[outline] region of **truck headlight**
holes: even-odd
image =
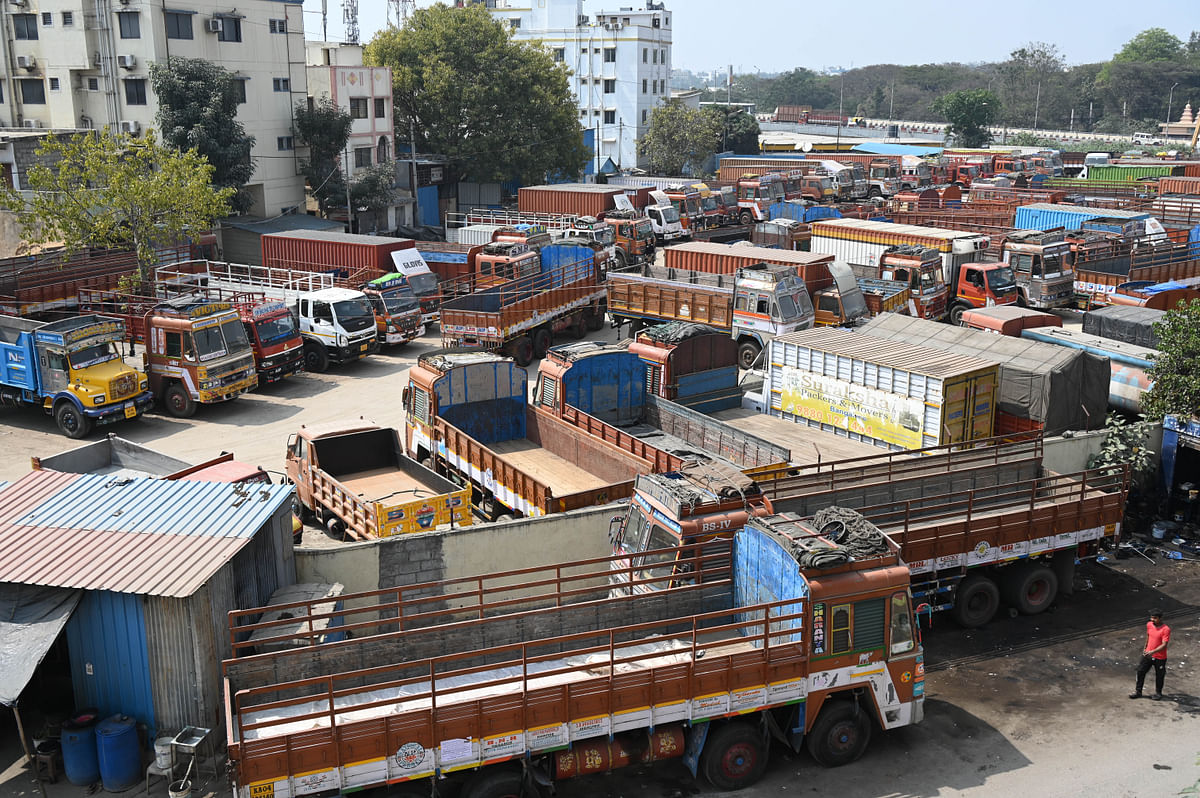
[[[105,398],[103,394],[97,395],[92,397],[93,404],[98,405],[103,404]]]
[[[148,380],[142,380],[140,383],[140,391],[144,391],[148,389]]]

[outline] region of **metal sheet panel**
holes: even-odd
[[[151,727],[155,726],[155,711],[152,691],[142,596],[103,590],[93,590],[85,593],[66,627],[67,640],[76,707],[98,707],[101,718],[116,713],[130,715]]]

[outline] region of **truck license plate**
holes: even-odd
[[[360,345],[360,351],[366,351],[368,348],[368,344],[365,343]]]
[[[136,407],[134,403],[130,402],[124,406],[124,414],[126,418],[134,418],[137,412]]]

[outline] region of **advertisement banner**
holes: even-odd
[[[925,408],[922,400],[900,396],[795,368],[782,367],[781,411],[908,449],[922,448],[922,428]]]

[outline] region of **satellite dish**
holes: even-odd
[[[801,151],[807,153],[812,151],[813,145],[811,141],[803,141],[800,146]]]

